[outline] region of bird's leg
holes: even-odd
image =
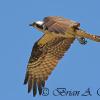
[[[78,40],[80,44],[84,45],[87,44],[87,40],[83,37],[77,37],[77,41]]]

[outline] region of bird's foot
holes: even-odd
[[[77,40],[78,40],[80,44],[84,45],[87,44],[87,40],[83,37],[78,37]]]

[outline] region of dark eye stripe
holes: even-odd
[[[41,26],[37,24],[36,23],[36,27],[40,28],[38,29],[43,29],[43,28],[42,24]]]

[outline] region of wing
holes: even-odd
[[[58,33],[63,33],[64,34],[66,32],[71,32],[71,28],[72,29],[74,30],[80,26],[80,23],[67,19],[63,18],[64,17],[54,16],[48,16],[50,17],[45,17],[44,19],[44,23],[45,27],[49,30],[47,31]]]
[[[64,17],[54,16],[47,16],[49,17],[45,17],[44,19],[44,23],[45,27],[49,30],[47,31],[58,33],[65,34],[66,32],[74,35],[77,37],[87,38],[97,42],[100,42],[100,36],[90,34],[86,32],[79,28],[80,24],[80,23],[67,19],[63,18]]]
[[[69,37],[66,38],[58,35],[53,35],[51,32],[50,34],[46,33],[42,38],[37,41],[33,47],[32,51],[31,56],[28,63],[27,70],[24,82],[24,84],[27,84],[28,82],[28,92],[30,92],[33,87],[33,96],[35,96],[37,92],[37,87],[40,95],[41,95],[42,91],[43,86],[44,88],[45,82],[48,78],[48,77],[57,64],[60,58],[64,55],[65,51],[67,51],[70,46],[73,42],[75,38]]]
[[[81,37],[87,38],[94,41],[99,42],[100,42],[100,36],[94,35],[91,34],[86,32],[81,29],[77,29],[76,32],[76,36]]]

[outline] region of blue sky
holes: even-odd
[[[76,40],[68,52],[60,62],[50,76],[46,84],[46,87],[48,87],[50,91],[50,95],[45,97],[37,95],[34,99],[32,96],[32,93],[30,94],[27,93],[27,87],[23,85],[23,82],[26,70],[27,63],[30,55],[33,44],[43,35],[42,33],[28,26],[28,25],[34,21],[38,20],[42,20],[45,16],[54,15],[62,16],[79,22],[81,23],[81,27],[85,29],[87,31],[94,34],[99,35],[100,35],[100,0],[0,0],[0,100],[20,100],[18,99],[27,100],[31,100],[35,99],[42,100],[48,99],[49,100],[54,99],[58,99],[79,100],[89,99],[94,100],[94,99],[98,100],[100,98],[96,93],[98,88],[99,90],[100,86],[100,77],[99,79],[100,73],[100,43],[98,43],[88,40],[88,44],[84,46],[80,45]],[[90,88],[93,95],[91,97],[89,96],[85,97],[79,96],[80,97],[60,96],[56,96],[56,97],[52,95],[52,91],[56,89],[57,88],[65,88],[68,90],[79,90],[82,92],[88,88]]]

